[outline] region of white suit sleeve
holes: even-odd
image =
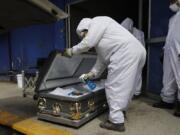
[[[176,18],[172,21],[174,21],[172,25],[175,25],[170,27],[173,27],[171,29],[173,30],[170,30],[174,32],[171,32],[171,37],[173,37],[172,45],[173,43],[176,48],[176,50],[180,58],[180,12],[179,10],[176,14]]]
[[[92,74],[93,72],[96,78],[98,75],[99,75],[105,70],[106,66],[100,59],[99,57],[98,57],[94,66],[91,70]]]
[[[85,52],[86,52],[91,48],[95,47],[99,42],[103,36],[104,33],[106,28],[107,28],[109,21],[105,22],[107,21],[98,20],[97,18],[97,20],[93,20],[89,27],[88,32],[86,36],[80,43],[73,47],[73,54],[79,54]]]

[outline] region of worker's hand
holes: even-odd
[[[87,79],[88,80],[89,80],[95,77],[95,74],[91,72],[90,72],[86,74],[82,74],[79,78],[81,82],[85,83]]]
[[[73,56],[72,49],[73,48],[69,48],[65,50],[62,55],[66,57],[72,57]]]

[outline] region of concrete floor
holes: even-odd
[[[85,125],[78,129],[75,129],[60,125],[54,124],[53,125],[58,128],[67,130],[71,132],[75,135],[180,135],[180,118],[177,118],[172,115],[173,111],[157,109],[150,106],[154,102],[150,100],[145,98],[141,98],[141,99],[133,101],[130,106],[127,114],[126,127],[126,132],[122,133],[110,131],[103,129],[99,128],[99,123],[104,120],[107,116],[107,112],[99,116]],[[5,83],[0,83],[0,109],[1,109],[12,112],[18,115],[24,116],[29,118],[36,119],[36,102],[29,98],[22,98],[22,94],[15,84]]]

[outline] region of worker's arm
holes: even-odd
[[[91,70],[91,71],[94,75],[94,77],[96,77],[102,73],[103,73],[104,69],[105,71],[106,66],[100,59],[99,57],[98,57],[94,66]]]
[[[92,79],[96,77],[102,73],[105,69],[106,67],[104,63],[99,59],[99,56],[96,61],[96,63],[89,73],[82,74],[79,78],[81,81],[81,82],[85,82],[85,80]]]
[[[72,48],[72,52],[74,56],[74,54],[79,54],[85,52],[86,52],[91,48],[96,47],[94,46],[98,45],[99,42],[102,38],[105,31],[105,30],[108,26],[109,21],[105,22],[100,21],[102,20],[96,19],[98,20],[93,20],[89,27],[88,32],[85,38],[78,44]]]

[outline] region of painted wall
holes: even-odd
[[[7,73],[10,68],[10,62],[9,64],[10,60],[9,56],[8,41],[8,34],[3,34],[5,35],[1,35],[0,38],[0,74]]]
[[[169,19],[172,15],[173,13],[170,11],[169,6],[169,0],[151,0],[152,2],[151,19],[151,37],[154,38],[152,37],[157,37],[166,36],[168,31],[168,27]]]
[[[156,38],[166,36],[168,31],[168,27],[169,19],[172,15],[172,13],[169,9],[169,1],[167,0],[152,0],[152,4],[151,19],[151,38]],[[162,77],[163,73],[162,64],[160,61],[160,55],[162,50],[165,43],[163,42],[159,42],[161,43],[151,44],[150,43],[149,54],[149,78],[148,89],[149,91],[154,93],[159,94],[162,88]]]
[[[164,43],[158,43],[156,44],[151,44],[150,50],[149,53],[149,74],[148,91],[149,91],[156,94],[159,94],[161,90],[163,85],[162,84],[163,67],[163,65],[160,61],[160,57],[162,49],[164,45]]]
[[[10,32],[10,44],[12,52],[12,57],[13,69],[16,70],[20,70],[24,69],[27,70],[31,68],[36,67],[37,60],[38,58],[47,57],[52,50],[56,49],[60,49],[60,50],[64,49],[65,45],[65,29],[64,24],[65,26],[64,20],[61,20],[57,22],[52,24],[36,25],[31,26],[22,28],[15,29]],[[62,9],[64,9],[64,1],[60,0],[51,0],[51,2],[52,2]]]
[[[10,36],[10,44],[12,51],[12,55],[13,69],[19,69],[17,70],[23,69],[27,69],[31,67],[35,67],[36,65],[37,58],[42,57],[47,57],[50,51],[52,51],[54,48],[54,24],[50,24],[48,25],[42,25],[32,26],[24,28],[21,28],[11,31]]]

